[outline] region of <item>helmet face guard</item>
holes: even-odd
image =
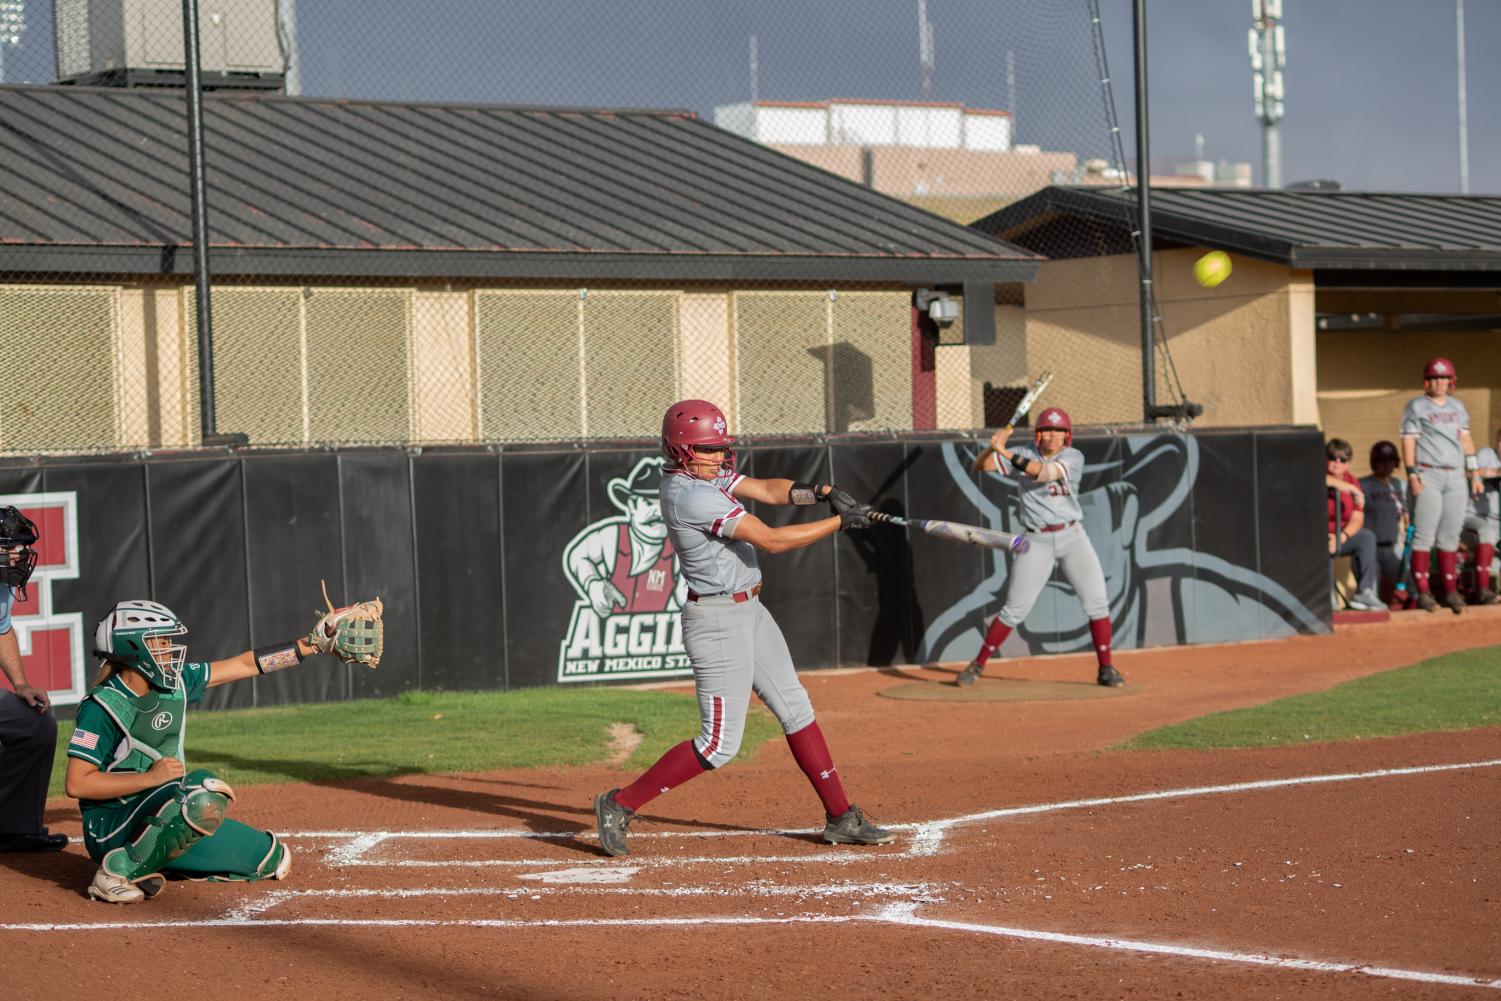
[[[95,628],[95,653],[139,671],[155,689],[174,690],[180,685],[182,667],[185,662],[186,647],[183,643],[151,644],[149,639],[178,637],[187,634],[186,627],[171,610],[158,603],[144,600],[127,600],[119,603]]]
[[[1043,431],[1061,431],[1065,433],[1065,447],[1072,444],[1072,424],[1069,415],[1060,407],[1049,407],[1038,415],[1034,433],[1034,440],[1040,442],[1040,437]]]
[[[720,475],[729,475],[734,473],[735,455],[732,446],[736,439],[727,433],[727,421],[718,407],[706,401],[698,400],[683,400],[669,407],[663,419],[662,442],[664,452],[673,463],[684,469],[701,459],[697,449],[718,451],[720,455]]]
[[[4,551],[5,558],[0,565],[0,585],[18,589],[23,600],[27,597],[26,586],[38,562],[38,554],[32,547],[38,538],[37,526],[14,506],[0,507],[0,546]]]

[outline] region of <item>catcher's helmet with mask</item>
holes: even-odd
[[[186,651],[185,644],[173,643],[154,651],[146,641],[152,637],[178,637],[187,634],[186,626],[170,609],[159,603],[147,600],[136,599],[119,602],[95,627],[94,649],[97,655],[138,670],[154,688],[170,691],[178,686]]]

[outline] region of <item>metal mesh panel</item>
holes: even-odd
[[[210,299],[215,312],[214,358],[215,362],[217,423],[222,429],[244,433],[256,444],[287,444],[304,442],[308,437],[305,376],[306,350],[301,307],[303,298],[300,289],[266,289],[223,286],[213,289]],[[196,295],[190,290],[187,296],[189,310],[196,310]]]
[[[677,354],[678,335],[676,295],[661,293],[617,293],[589,291],[581,307],[585,342],[586,422],[585,433],[592,437],[635,437],[657,433],[666,404],[678,397]]]
[[[747,434],[772,434],[829,430],[828,367],[830,344],[828,293],[740,293],[734,296],[735,347],[738,382],[738,428]]]
[[[483,436],[492,440],[576,438],[583,433],[582,370],[580,363],[580,300],[578,292],[502,292],[482,291],[475,294]]]
[[[382,442],[410,440],[411,385],[409,365],[410,294],[407,290],[341,289],[309,289],[305,298],[307,358],[308,422],[312,440],[327,442]]]
[[[0,447],[12,451],[99,447],[100,443],[115,444],[119,425],[114,373],[117,302],[114,290],[106,288],[11,288],[0,294],[0,370],[22,374],[21,391],[0,397]]]
[[[831,308],[832,331],[831,368],[832,431],[850,431],[895,429],[911,427],[911,331],[909,298],[897,293],[839,292]]]

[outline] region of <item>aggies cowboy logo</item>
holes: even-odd
[[[679,613],[687,590],[677,573],[676,560],[661,513],[659,491],[664,458],[648,457],[639,461],[627,476],[610,479],[606,491],[612,505],[622,513],[589,524],[570,541],[563,555],[563,570],[577,594],[567,634],[559,646],[558,677],[559,682],[597,680],[601,678],[682,676],[692,673],[683,646]]]

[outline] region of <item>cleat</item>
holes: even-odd
[[[1416,605],[1417,609],[1429,612],[1436,612],[1440,605],[1430,592],[1422,592],[1417,596]]]
[[[955,680],[955,684],[960,687],[967,687],[973,685],[983,672],[985,665],[977,658],[969,663],[959,674]]]
[[[150,874],[131,880],[113,871],[111,865],[112,858],[116,864],[129,864],[129,860],[123,849],[116,849],[108,853],[88,889],[88,896],[101,902],[125,904],[141,902],[159,894],[165,885],[165,878],[159,873]]]
[[[896,837],[895,833],[878,827],[865,817],[858,807],[852,805],[845,813],[837,817],[828,816],[822,838],[829,844],[872,845],[887,844],[893,842]]]
[[[285,880],[288,876],[292,868],[292,854],[287,846],[281,843],[282,851],[282,857],[272,874],[270,878],[274,880]]]
[[[1486,588],[1477,592],[1474,599],[1473,604],[1478,605],[1493,605],[1501,603],[1501,595],[1498,595],[1496,591]]]
[[[1125,679],[1116,669],[1113,665],[1105,665],[1100,667],[1097,676],[1097,684],[1109,687],[1118,687],[1125,685]]]
[[[633,811],[617,803],[614,795],[621,790],[617,788],[596,796],[594,800],[594,809],[601,848],[610,856],[628,856],[629,850],[626,839],[630,824],[635,815]]]
[[[1465,608],[1465,604],[1458,592],[1452,590],[1446,593],[1442,604],[1451,610],[1456,615],[1462,614]]]

